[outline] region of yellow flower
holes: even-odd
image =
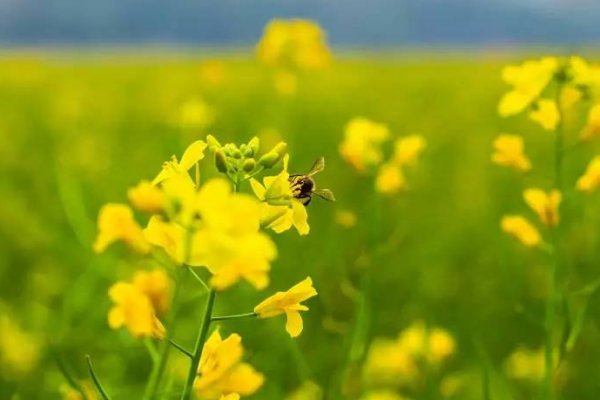
[[[543,242],[537,229],[525,218],[521,216],[514,216],[503,216],[501,223],[501,227],[503,231],[513,236],[527,247],[537,247]]]
[[[144,236],[141,228],[134,219],[132,211],[127,205],[111,203],[107,203],[101,208],[98,219],[98,225],[99,231],[93,246],[94,251],[97,253],[103,252],[109,245],[117,241],[123,241],[132,249],[141,254],[145,254],[149,252],[151,248]]]
[[[395,143],[395,147],[394,162],[401,166],[415,166],[417,162],[418,158],[422,151],[426,148],[427,144],[422,135],[411,135],[397,139]]]
[[[546,99],[542,99],[536,104],[534,109],[530,113],[530,118],[534,121],[540,124],[544,129],[549,130],[554,130],[560,121],[560,113],[557,105],[555,101]]]
[[[398,340],[400,346],[413,356],[422,356],[426,350],[428,334],[427,333],[427,329],[425,325],[422,321],[415,321],[407,328],[400,333]]]
[[[591,141],[599,137],[600,137],[600,104],[597,104],[591,109],[588,115],[588,119],[587,124],[581,133],[580,138],[583,141]]]
[[[60,390],[63,396],[63,400],[98,400],[98,396],[96,390],[89,381],[82,381],[80,385],[85,395],[85,398],[80,392],[65,384],[61,385]]]
[[[278,316],[284,314],[287,316],[286,330],[293,339],[301,334],[303,327],[303,322],[301,317],[299,311],[307,311],[309,308],[299,303],[317,295],[317,293],[313,286],[311,278],[307,278],[285,292],[278,292],[265,300],[255,307],[254,312],[261,318],[269,318]]]
[[[6,315],[0,316],[0,368],[3,378],[20,378],[32,371],[38,363],[40,352],[40,342],[31,334],[26,332]]]
[[[543,379],[545,372],[545,358],[543,349],[533,351],[525,348],[519,348],[510,355],[505,362],[505,368],[509,376],[516,379],[533,381],[534,382],[539,382]]]
[[[380,390],[376,391],[370,392],[361,398],[361,400],[408,400],[407,398],[403,397],[396,393],[392,391],[388,390]]]
[[[596,88],[600,88],[600,66],[594,65],[589,65],[582,57],[574,56],[569,59],[569,65],[570,67],[574,85],[579,86]]]
[[[129,189],[127,194],[130,202],[136,209],[153,214],[157,214],[163,211],[165,204],[164,194],[154,185],[148,181],[143,180],[136,186]]]
[[[187,171],[193,167],[198,162],[204,158],[204,152],[208,144],[200,140],[193,143],[187,148],[182,157],[181,161],[180,163],[174,155],[172,160],[164,163],[161,171],[151,184],[155,185],[160,183],[175,176],[182,175],[188,176]]]
[[[343,227],[347,228],[351,228],[355,226],[356,224],[357,218],[356,216],[352,211],[348,210],[336,210],[335,217],[335,219],[336,223]]]
[[[332,57],[325,41],[325,34],[317,24],[309,20],[297,19],[288,20],[274,19],[267,24],[262,37],[257,47],[257,57],[266,64],[309,69],[320,68],[328,64]]]
[[[537,61],[528,61],[519,66],[509,66],[505,68],[502,73],[503,80],[508,84],[512,86],[512,90],[504,95],[499,104],[499,114],[504,117],[520,113],[538,98],[553,78],[559,67],[559,63],[557,59],[553,57],[547,57]]]
[[[168,275],[161,269],[155,269],[151,271],[137,271],[133,277],[133,285],[149,298],[155,311],[159,314],[163,315],[168,311],[170,300],[170,281]]]
[[[254,394],[264,383],[263,375],[255,371],[252,366],[241,361],[244,351],[239,334],[232,334],[224,340],[216,329],[206,342],[202,354],[198,370],[198,376],[194,385],[198,398],[217,399],[224,395],[228,399],[235,399],[235,396],[231,397],[232,394],[247,396]]]
[[[240,395],[236,393],[234,393],[230,394],[221,396],[220,400],[238,400],[240,399]]]
[[[524,153],[524,142],[522,136],[505,134],[495,138],[494,145],[495,152],[492,156],[492,161],[498,165],[511,167],[521,172],[527,172],[531,170],[531,163]]]
[[[456,343],[453,337],[446,330],[439,328],[434,328],[429,332],[428,343],[428,360],[434,364],[438,364],[456,352]]]
[[[386,163],[380,167],[376,178],[375,185],[376,190],[381,193],[387,195],[396,193],[407,188],[407,183],[401,168],[395,163]]]
[[[364,172],[367,168],[378,165],[382,160],[383,156],[380,148],[382,143],[389,137],[389,131],[387,126],[369,120],[365,118],[358,117],[353,119],[346,125],[343,142],[341,144],[339,149],[341,156],[359,172]]]
[[[274,86],[278,94],[285,96],[292,96],[296,94],[297,90],[297,76],[289,71],[279,71],[274,76]]]
[[[562,198],[560,191],[556,190],[547,193],[540,189],[533,188],[525,190],[524,195],[525,201],[528,205],[539,217],[542,222],[547,226],[552,227],[556,227],[559,222],[559,208]]]
[[[396,340],[382,339],[376,339],[370,345],[366,360],[364,372],[368,380],[375,383],[388,384],[397,384],[400,382],[406,382],[414,380],[419,371],[416,363],[411,353]]]
[[[570,86],[567,86],[563,88],[560,99],[560,103],[563,110],[570,110],[582,99],[582,95],[581,91]]]
[[[118,282],[109,289],[109,296],[115,304],[108,314],[108,322],[111,329],[118,329],[125,326],[135,338],[150,337],[163,338],[165,335],[165,328],[156,317],[155,311],[151,301],[140,289],[133,284],[124,282]]]
[[[213,123],[215,118],[215,113],[212,107],[205,102],[204,100],[196,98],[187,101],[183,103],[179,111],[179,119],[178,121],[180,126],[185,129],[205,129]]]
[[[600,185],[600,156],[596,156],[590,163],[585,174],[577,180],[577,189],[586,193],[590,193],[597,189]]]
[[[305,207],[298,199],[294,198],[290,185],[288,167],[289,157],[287,154],[283,160],[283,169],[278,175],[270,177],[265,177],[263,180],[264,185],[253,178],[249,181],[255,195],[261,201],[260,208],[260,215],[261,225],[278,233],[284,232],[294,226],[300,235],[305,235],[309,233],[310,228],[308,224],[308,214]]]
[[[285,400],[323,400],[323,389],[319,385],[309,380],[304,382],[303,382],[301,386],[296,389],[296,390],[285,397]]]

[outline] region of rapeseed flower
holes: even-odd
[[[509,376],[515,379],[537,382],[541,382],[544,377],[545,371],[545,358],[543,349],[533,350],[522,347],[514,351],[505,361],[505,370]]]
[[[531,170],[531,162],[524,153],[524,142],[522,136],[505,134],[497,137],[494,142],[494,148],[495,152],[492,156],[492,161],[498,165],[510,167],[521,172],[527,172]]]
[[[569,60],[569,65],[571,73],[571,77],[575,86],[579,88],[593,88],[600,89],[600,66],[596,65],[591,65],[582,58],[578,56],[572,56]]]
[[[512,87],[512,90],[505,94],[501,100],[498,109],[501,116],[505,117],[517,114],[524,110],[537,100],[556,74],[560,65],[558,59],[554,57],[545,57],[538,61],[527,61],[521,65],[517,66],[513,65],[505,67],[502,73],[503,80]]]
[[[205,343],[198,370],[198,376],[194,385],[197,396],[201,398],[212,399],[217,399],[223,396],[234,396],[229,398],[236,399],[234,395],[247,396],[254,394],[264,383],[264,377],[250,365],[241,361],[244,353],[240,335],[232,334],[224,340],[216,329]]]
[[[286,395],[285,400],[323,400],[323,389],[319,385],[312,381],[309,380],[302,383],[301,386],[287,396]]]
[[[191,144],[185,151],[180,162],[174,155],[171,160],[164,163],[162,169],[155,179],[151,183],[155,185],[165,181],[175,176],[182,175],[189,177],[187,171],[193,167],[197,163],[204,158],[204,152],[207,146],[207,144],[203,141],[199,140]]]
[[[215,112],[213,108],[203,100],[196,97],[195,99],[191,99],[182,104],[179,111],[178,122],[181,127],[185,129],[198,129],[202,130],[213,124],[215,117]]]
[[[412,381],[418,376],[419,370],[414,358],[409,351],[395,340],[385,339],[375,339],[370,346],[367,355],[364,372],[368,380],[375,383],[388,384],[392,384],[403,383]]]
[[[432,364],[437,365],[455,353],[456,349],[456,344],[454,339],[450,333],[443,329],[439,328],[433,328],[429,333],[428,340],[427,357]]]
[[[345,228],[351,228],[355,226],[357,222],[357,217],[355,213],[349,210],[336,210],[335,215],[335,222],[339,225]]]
[[[376,178],[375,185],[376,190],[381,193],[387,195],[396,193],[407,188],[407,183],[401,167],[397,164],[392,162],[384,164],[380,167]]]
[[[300,235],[305,235],[309,233],[310,228],[308,224],[308,214],[305,207],[299,200],[294,197],[289,181],[290,175],[288,171],[289,156],[287,154],[283,160],[283,169],[278,175],[264,178],[262,184],[253,178],[250,181],[253,192],[260,201],[260,215],[261,226],[279,233],[284,232],[294,226]]]
[[[7,316],[0,316],[0,368],[3,378],[13,378],[17,379],[31,372],[37,366],[40,356],[40,344],[37,338],[33,335],[25,331],[16,323]]]
[[[580,135],[580,139],[585,142],[588,142],[600,137],[600,104],[597,104],[589,111],[587,123]]]
[[[501,227],[503,231],[513,236],[523,244],[528,247],[537,247],[542,244],[542,239],[538,230],[525,218],[521,216],[508,215],[503,217],[501,221]]]
[[[165,335],[165,329],[161,322],[157,319],[155,310],[149,297],[136,286],[134,284],[125,282],[118,282],[109,289],[109,296],[115,304],[108,314],[108,323],[111,328],[115,330],[125,326],[135,338],[152,337],[162,339]]]
[[[560,121],[560,112],[558,107],[555,101],[546,99],[541,99],[543,100],[538,101],[534,108],[530,113],[530,118],[534,121],[541,125],[544,129],[549,130],[554,130],[557,126]]]
[[[411,135],[397,139],[395,143],[395,151],[393,161],[400,166],[416,166],[419,156],[426,147],[427,143],[423,136],[414,134],[416,135]]]
[[[540,189],[533,188],[525,190],[524,195],[525,201],[528,205],[538,216],[545,225],[552,228],[557,226],[559,222],[559,208],[562,198],[560,191],[556,190],[552,190],[551,192],[547,193]]]
[[[149,298],[156,313],[162,315],[166,314],[170,304],[171,283],[168,275],[161,269],[155,269],[151,271],[137,271],[134,275],[132,281],[133,285]]]
[[[141,254],[147,254],[151,249],[151,247],[145,238],[142,229],[134,219],[132,210],[125,204],[107,203],[100,209],[98,220],[98,226],[99,230],[95,241],[92,247],[96,253],[102,252],[111,244],[118,241],[122,241],[133,250]]]
[[[294,73],[287,71],[279,71],[274,75],[273,80],[274,86],[278,94],[285,96],[292,96],[296,94],[297,90],[298,82],[298,78]]]
[[[344,134],[344,139],[339,148],[341,156],[359,172],[365,172],[367,168],[375,166],[382,162],[383,156],[381,149],[381,145],[389,136],[389,130],[387,126],[369,120],[365,118],[358,117],[351,120],[346,126]]]
[[[577,182],[577,189],[586,193],[590,193],[596,190],[600,185],[600,156],[596,156],[590,163],[584,175],[579,178]]]
[[[286,326],[286,330],[292,338],[298,337],[303,329],[303,322],[299,312],[308,310],[308,308],[300,303],[317,295],[317,291],[313,287],[311,277],[306,279],[284,292],[279,292],[266,299],[254,308],[254,312],[261,318],[270,318],[285,314],[287,318]]]
[[[165,197],[163,192],[149,181],[143,180],[136,186],[128,190],[127,194],[129,202],[137,209],[141,211],[153,214],[159,214],[164,210],[165,204]]]

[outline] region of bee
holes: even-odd
[[[328,201],[336,201],[333,192],[327,189],[320,189],[316,188],[315,182],[312,177],[318,173],[324,170],[325,164],[324,157],[320,157],[314,163],[309,173],[305,175],[299,174],[290,175],[289,180],[291,189],[294,197],[300,201],[301,201],[304,206],[308,206],[312,199],[312,195],[314,194]]]

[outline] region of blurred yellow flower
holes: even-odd
[[[560,113],[557,105],[555,101],[546,99],[542,99],[536,103],[535,107],[530,113],[530,118],[534,121],[541,125],[544,129],[549,130],[554,130],[557,126],[560,121]]]
[[[409,327],[405,329],[399,334],[398,345],[408,352],[412,356],[416,359],[424,358],[430,363],[434,365],[438,365],[456,352],[456,344],[454,339],[448,331],[438,327],[427,329],[426,325],[421,321],[415,321]]]
[[[64,384],[60,386],[60,391],[63,396],[63,400],[99,400],[96,390],[89,381],[84,381],[80,383],[80,385],[82,390],[85,395],[85,397],[78,391],[74,389],[68,385]]]
[[[560,191],[556,190],[552,190],[551,192],[547,193],[540,189],[532,188],[524,191],[524,199],[527,204],[539,217],[544,224],[549,227],[556,227],[559,223],[559,208],[562,198]]]
[[[305,280],[294,286],[285,292],[279,292],[266,299],[254,308],[254,312],[261,318],[270,318],[285,314],[287,318],[286,330],[292,338],[298,337],[303,329],[303,322],[301,317],[299,311],[307,311],[309,308],[300,303],[317,295],[317,291],[313,287],[311,278],[306,278]]]
[[[185,129],[198,129],[202,130],[213,124],[215,117],[215,110],[203,100],[199,98],[195,98],[187,101],[182,104],[179,111],[178,124]]]
[[[29,373],[37,366],[40,355],[40,344],[37,338],[31,334],[26,332],[6,315],[0,316],[0,371],[3,378],[9,379],[13,378],[18,379]]]
[[[592,107],[588,115],[588,119],[587,123],[585,127],[582,131],[580,135],[580,139],[585,142],[594,140],[600,136],[600,103]]]
[[[171,160],[164,163],[161,171],[153,181],[152,184],[156,185],[166,180],[179,175],[189,176],[186,172],[193,167],[198,162],[204,158],[204,152],[207,146],[207,145],[204,141],[198,140],[191,144],[185,151],[181,159],[180,163],[174,155]]]
[[[296,75],[288,71],[278,71],[274,76],[274,86],[278,94],[285,96],[292,96],[296,94],[298,84],[298,80]]]
[[[241,361],[244,351],[239,334],[232,334],[224,340],[216,329],[205,343],[198,370],[198,376],[194,385],[197,396],[201,398],[212,399],[218,399],[222,396],[231,396],[226,399],[236,399],[235,395],[246,396],[254,394],[264,383],[264,377],[250,365]]]
[[[343,227],[347,228],[351,228],[355,226],[357,221],[357,218],[355,213],[349,210],[336,210],[335,215],[335,220],[337,224]]]
[[[165,335],[165,329],[161,322],[156,318],[155,310],[150,299],[137,287],[133,284],[124,282],[118,282],[109,289],[109,296],[115,304],[108,314],[108,323],[111,329],[116,330],[125,326],[135,338],[149,337],[153,337],[162,339]]]
[[[560,99],[560,103],[563,110],[569,110],[575,105],[582,99],[582,95],[581,91],[577,89],[570,86],[567,86],[563,88]]]
[[[202,64],[200,71],[201,76],[204,82],[212,86],[217,86],[223,83],[227,75],[226,65],[223,61],[219,60],[208,60]]]
[[[398,344],[410,354],[413,356],[422,356],[426,351],[428,332],[427,334],[427,329],[423,321],[415,321],[407,328],[401,331],[398,338]]]
[[[122,241],[133,250],[141,254],[147,254],[151,249],[151,247],[145,238],[141,228],[134,219],[132,210],[125,204],[107,203],[100,209],[98,220],[98,233],[92,249],[97,253],[102,252],[111,244],[117,241]]]
[[[331,62],[331,55],[325,40],[325,34],[318,24],[309,20],[297,19],[286,20],[280,19],[274,19],[269,22],[265,28],[263,35],[257,47],[257,55],[260,61],[269,65],[311,69],[324,67]]]
[[[394,162],[401,166],[415,166],[419,156],[426,147],[427,143],[423,136],[415,134],[400,138],[396,140],[395,145]]]
[[[459,375],[455,374],[444,377],[440,383],[440,387],[439,389],[441,394],[445,397],[450,397],[455,396],[460,389],[465,385],[465,379]]]
[[[593,88],[600,88],[600,66],[596,65],[591,65],[582,58],[578,56],[572,56],[569,60],[569,64],[571,71],[574,86]]]
[[[323,389],[319,385],[314,382],[310,381],[304,381],[301,386],[287,396],[286,395],[285,400],[319,400],[323,399]]]
[[[233,394],[224,395],[220,397],[220,400],[238,400],[240,399],[240,395],[236,393],[231,393]]]
[[[501,221],[501,227],[504,232],[513,236],[523,244],[528,247],[537,247],[543,242],[537,229],[525,218],[521,216],[516,216],[510,215],[508,216],[504,216]]]
[[[277,176],[264,177],[262,184],[253,178],[250,181],[251,188],[256,196],[260,201],[260,215],[261,226],[273,230],[277,233],[284,232],[294,226],[300,235],[305,235],[309,233],[310,228],[308,224],[308,214],[305,207],[298,199],[294,198],[292,190],[290,186],[288,169],[289,155],[285,155],[283,162],[283,169]]]
[[[135,273],[132,281],[133,285],[149,298],[156,313],[162,315],[166,314],[169,307],[170,301],[171,283],[168,275],[161,269],[155,269],[151,271],[146,271],[142,270]]]
[[[524,142],[522,137],[517,135],[512,135],[504,134],[497,137],[494,142],[494,148],[495,152],[492,156],[492,161],[497,164],[503,166],[511,167],[521,172],[527,172],[531,170],[531,163],[524,153]]]
[[[577,189],[586,193],[590,193],[596,190],[600,185],[600,156],[596,156],[590,163],[584,175],[579,178],[577,182]]]
[[[521,347],[516,350],[509,356],[505,362],[505,369],[508,375],[514,379],[527,380],[535,382],[539,382],[543,379],[545,372],[545,357],[543,349],[535,350],[531,350]]]
[[[429,361],[434,364],[439,364],[450,356],[454,354],[456,350],[456,342],[450,333],[443,329],[439,328],[434,328],[429,332],[428,343],[428,347],[427,349]]]
[[[388,195],[398,193],[398,192],[407,188],[407,183],[402,170],[400,166],[395,163],[386,163],[380,167],[376,178],[375,185],[376,190],[380,193]]]
[[[136,186],[129,189],[127,193],[129,202],[137,209],[141,211],[153,214],[157,214],[163,211],[165,204],[165,200],[164,195],[161,190],[151,183],[149,181],[143,180]]]
[[[365,375],[370,382],[381,384],[396,384],[409,382],[415,379],[419,372],[418,367],[413,357],[409,351],[395,340],[383,339],[375,339],[371,344],[368,351],[365,363],[364,371]]]
[[[503,80],[512,87],[512,90],[504,95],[499,104],[498,110],[501,116],[505,117],[520,113],[535,101],[536,101],[553,78],[559,67],[559,62],[557,58],[551,57],[545,57],[538,61],[527,61],[518,67],[513,65],[505,67],[502,73]]]
[[[389,130],[387,126],[369,120],[365,118],[358,117],[351,120],[345,127],[344,138],[339,148],[341,156],[359,172],[363,172],[368,168],[378,165],[382,160],[381,144],[389,138]]]
[[[368,393],[360,399],[362,400],[409,400],[405,397],[401,396],[395,392],[388,390],[380,390],[374,391]]]

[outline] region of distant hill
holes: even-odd
[[[548,0],[549,6],[542,6],[540,1],[462,0],[174,0],[54,0],[50,1],[28,0],[0,0],[0,44],[28,44],[63,43],[78,44],[163,43],[244,45],[254,43],[260,35],[264,24],[273,17],[309,17],[317,20],[327,29],[332,44],[376,46],[446,44],[457,45],[512,44],[600,44],[600,1],[570,1],[561,7]]]

